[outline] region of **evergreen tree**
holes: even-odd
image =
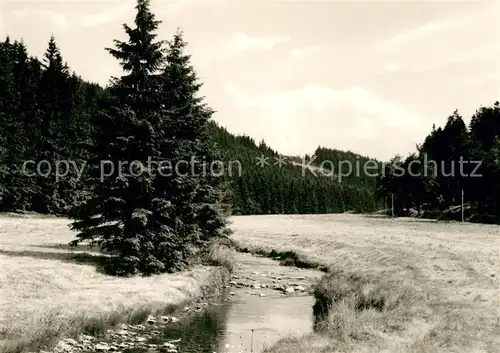
[[[159,72],[164,60],[162,42],[155,42],[155,31],[159,23],[149,9],[149,0],[138,0],[135,22],[136,28],[124,27],[130,38],[128,43],[115,41],[116,49],[109,49],[110,54],[121,60],[122,67],[127,74],[116,80],[111,91],[115,98],[111,101],[99,126],[94,153],[94,166],[90,181],[93,185],[91,198],[72,212],[74,228],[80,230],[78,241],[89,240],[118,255],[114,270],[118,274],[151,273],[170,272],[184,268],[196,253],[207,248],[213,238],[224,234],[226,220],[223,207],[219,207],[220,195],[215,177],[205,173],[206,165],[215,159],[213,144],[208,133],[208,122],[213,111],[205,106],[196,95],[200,85],[189,62],[189,57],[182,52],[185,44],[179,31],[169,45],[165,67]],[[111,176],[99,182],[103,160],[115,169]],[[201,160],[205,163],[195,163],[193,168],[185,162],[191,158]],[[116,169],[124,161],[128,162],[125,169]],[[130,168],[134,162],[139,168]]]
[[[169,213],[173,203],[166,197],[169,189],[159,190],[155,184],[155,175],[158,171],[154,167],[148,168],[152,161],[162,161],[162,152],[158,148],[163,142],[168,125],[161,114],[158,93],[158,70],[163,62],[162,43],[155,40],[158,24],[149,8],[149,0],[138,0],[136,8],[135,28],[123,25],[130,41],[126,42],[115,40],[115,48],[106,49],[119,60],[125,74],[115,80],[111,91],[113,97],[104,109],[105,115],[98,120],[91,170],[89,176],[91,195],[89,199],[72,210],[73,228],[80,231],[76,243],[86,240],[118,255],[113,270],[116,274],[127,275],[139,272],[146,274],[169,271],[178,264],[174,255],[188,246],[175,239],[176,235],[173,227],[178,221]],[[110,173],[102,169],[104,165],[113,169]]]
[[[64,153],[67,143],[65,139],[64,129],[71,115],[68,99],[69,95],[67,81],[69,77],[69,69],[63,61],[62,56],[53,36],[51,36],[44,57],[40,83],[37,88],[37,105],[40,115],[32,127],[38,130],[38,134],[35,138],[37,150],[36,159],[40,164],[40,168],[36,175],[37,183],[40,188],[33,201],[34,210],[43,213],[64,213],[67,207],[58,182],[55,177],[55,170],[57,162],[67,157]]]
[[[215,238],[224,235],[226,231],[226,217],[229,211],[227,204],[223,201],[226,191],[222,176],[218,174],[225,171],[217,167],[217,162],[221,162],[221,158],[211,138],[209,126],[213,110],[203,102],[204,98],[198,95],[202,85],[199,81],[193,67],[190,63],[190,56],[184,52],[188,42],[184,41],[182,31],[178,30],[168,45],[165,67],[161,76],[163,98],[162,101],[167,123],[165,130],[166,138],[162,139],[159,147],[164,157],[168,159],[175,168],[173,175],[164,177],[160,174],[156,181],[158,191],[168,188],[174,207],[168,211],[178,219],[175,228],[183,243],[195,245],[202,250]],[[182,263],[183,257],[178,262]]]

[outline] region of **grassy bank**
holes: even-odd
[[[500,303],[498,296],[500,268],[499,264],[500,230],[498,226],[474,224],[441,223],[403,218],[393,219],[355,215],[313,215],[309,216],[264,216],[234,217],[233,239],[240,247],[264,253],[293,253],[301,262],[327,266],[329,270],[315,290],[316,303],[313,309],[317,318],[316,333],[302,337],[284,339],[267,351],[276,353],[315,352],[419,352],[497,352],[500,343],[498,322]]]
[[[74,238],[74,233],[67,228],[69,221],[63,218],[11,217],[1,216],[0,221],[0,268],[0,352],[34,351],[54,344],[60,337],[76,337],[79,333],[96,334],[120,323],[139,323],[150,314],[162,314],[184,306],[191,301],[216,296],[228,279],[228,269],[231,265],[223,251],[214,248],[212,264],[221,266],[199,266],[190,271],[151,277],[117,278],[104,275],[95,269],[104,256],[84,247],[71,249],[66,244]]]
[[[248,246],[246,247],[240,246],[235,242],[234,247],[237,251],[244,253],[248,253],[265,257],[275,260],[279,261],[281,266],[291,266],[299,268],[309,269],[313,269],[324,272],[327,272],[328,268],[324,265],[316,261],[311,260],[299,254],[294,251],[277,251],[276,249],[266,248],[258,245]]]

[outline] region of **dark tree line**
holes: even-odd
[[[406,214],[413,208],[419,213],[423,211],[430,215],[436,215],[461,205],[462,199],[462,191],[468,218],[473,221],[497,221],[500,217],[500,105],[497,101],[492,106],[480,107],[473,116],[468,127],[457,110],[449,117],[444,127],[433,127],[431,132],[413,154],[404,159],[397,155],[386,168],[385,176],[380,179],[378,192],[381,197],[395,197],[395,213]]]
[[[338,175],[337,179],[348,184],[357,185],[372,191],[376,190],[378,177],[382,169],[382,163],[374,159],[354,153],[350,151],[343,151],[335,149],[330,149],[322,147],[318,147],[315,152],[313,162],[317,165],[332,171],[334,175]],[[311,159],[312,156],[306,156]]]
[[[86,147],[91,139],[92,127],[91,117],[99,114],[99,99],[105,95],[103,89],[97,85],[85,82],[67,67],[53,37],[48,41],[48,47],[42,60],[31,57],[22,41],[12,41],[8,38],[0,44],[0,125],[2,130],[0,140],[0,207],[2,211],[21,209],[45,213],[65,213],[77,200],[76,183],[73,177],[56,182],[54,173],[46,173],[55,169],[55,160],[72,160],[81,162],[88,158]],[[25,171],[22,166],[28,161],[32,161],[26,165]],[[35,171],[38,164],[40,172]]]

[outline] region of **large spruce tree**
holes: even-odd
[[[119,60],[125,74],[121,78],[114,78],[111,90],[113,96],[105,107],[103,116],[96,120],[96,135],[90,172],[91,196],[88,200],[72,210],[73,228],[81,231],[78,235],[78,241],[88,240],[106,250],[119,255],[113,269],[118,274],[151,273],[169,270],[163,263],[164,258],[152,256],[152,252],[161,247],[161,236],[166,230],[155,211],[155,204],[165,200],[154,200],[154,176],[151,170],[140,168],[148,165],[148,157],[158,160],[159,152],[155,147],[161,134],[162,122],[155,94],[159,83],[153,78],[163,62],[162,43],[155,41],[155,32],[160,21],[155,21],[147,0],[139,0],[136,7],[135,28],[124,25],[125,31],[129,38],[128,42],[115,40],[115,48],[107,48],[111,55]]]
[[[172,192],[176,199],[176,215],[182,220],[182,224],[188,224],[192,227],[188,232],[195,237],[191,240],[202,248],[214,238],[223,235],[226,230],[226,217],[228,210],[227,205],[224,201],[225,185],[223,175],[224,171],[220,161],[222,160],[211,137],[209,126],[214,111],[206,104],[199,91],[202,86],[190,61],[190,55],[184,52],[188,42],[184,41],[182,31],[178,29],[173,38],[168,44],[166,64],[161,77],[164,106],[169,126],[167,132],[170,136],[171,146],[165,145],[163,150],[168,156],[176,170],[174,174],[175,181],[172,185]],[[165,183],[165,178],[159,178],[159,183]]]
[[[78,241],[88,240],[117,255],[113,269],[115,273],[125,275],[137,273],[148,274],[173,271],[184,268],[192,257],[211,235],[217,236],[225,223],[211,205],[217,200],[214,196],[215,192],[204,176],[185,175],[178,168],[168,169],[181,161],[189,161],[193,153],[200,157],[208,148],[209,136],[203,133],[211,110],[203,108],[193,96],[198,86],[192,87],[188,77],[177,76],[177,64],[171,55],[165,69],[162,42],[155,40],[158,23],[149,9],[149,0],[138,0],[135,28],[124,26],[129,38],[128,42],[115,41],[116,48],[107,50],[120,61],[126,75],[114,80],[111,100],[104,116],[99,121],[93,160],[94,169],[91,173],[92,195],[88,201],[73,210],[72,216],[76,221],[72,226],[79,231]],[[115,169],[104,175],[108,168]]]

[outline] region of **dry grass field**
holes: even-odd
[[[201,294],[202,286],[216,281],[215,268],[201,266],[192,271],[171,275],[154,276],[147,278],[138,277],[125,279],[107,276],[96,271],[95,263],[99,256],[90,252],[85,248],[70,249],[67,245],[74,237],[75,233],[68,228],[69,220],[54,218],[0,216],[0,351],[5,352],[36,350],[42,345],[55,340],[61,336],[74,336],[82,332],[92,332],[125,321],[131,322],[143,320],[149,313],[160,312],[169,307],[181,304]]]
[[[459,353],[500,352],[500,327],[499,323],[500,301],[500,226],[452,223],[407,219],[394,219],[343,214],[338,215],[284,216],[243,216],[233,218],[233,239],[241,246],[256,250],[293,251],[306,260],[327,265],[331,270],[318,286],[316,297],[328,297],[331,301],[323,323],[324,333],[282,340],[268,351],[285,353],[370,352],[455,352]]]

